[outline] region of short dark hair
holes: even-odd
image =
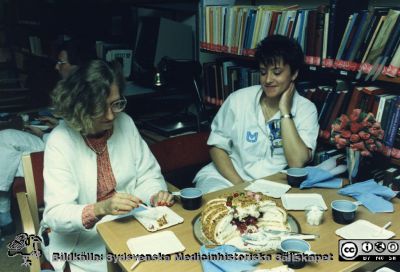
[[[123,90],[123,77],[118,74],[122,71],[114,66],[109,66],[106,62],[99,60],[94,60],[86,64],[80,66],[65,79],[58,82],[51,95],[54,108],[54,112],[56,116],[63,118],[68,125],[75,130],[84,134],[88,134],[93,127],[93,119],[97,118],[103,115],[107,106],[106,100],[110,93],[111,85],[116,83],[121,93]]]
[[[278,61],[282,60],[284,64],[288,64],[290,66],[292,74],[302,69],[304,65],[304,54],[301,47],[298,42],[285,36],[279,35],[272,35],[265,38],[258,44],[256,49],[255,58],[260,64],[269,65],[275,65]]]

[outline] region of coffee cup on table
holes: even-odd
[[[331,202],[332,214],[334,221],[339,224],[347,224],[352,223],[355,219],[358,206],[356,202],[354,202],[347,200],[335,200]]]
[[[287,179],[288,183],[290,186],[298,188],[303,181],[307,179],[308,173],[308,171],[304,168],[289,168],[287,171]]]
[[[279,247],[281,251],[281,258],[282,262],[290,268],[295,269],[299,269],[305,266],[306,262],[300,255],[304,255],[315,254],[315,253],[311,251],[311,247],[309,243],[304,240],[296,238],[288,238],[281,241]]]
[[[182,204],[183,208],[187,210],[195,210],[201,207],[202,201],[202,196],[203,194],[201,190],[197,188],[185,188],[177,192],[173,192],[171,193],[175,196],[179,196]]]

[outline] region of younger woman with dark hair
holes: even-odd
[[[233,185],[266,177],[276,173],[287,167],[302,167],[310,160],[315,149],[319,129],[316,108],[313,103],[298,94],[295,88],[295,82],[304,62],[304,56],[300,46],[295,41],[283,36],[276,35],[268,37],[261,41],[256,50],[255,58],[258,62],[260,71],[260,85],[251,86],[234,92],[227,98],[214,119],[211,127],[212,131],[208,140],[212,162],[199,171],[194,180],[196,187],[200,188],[204,193],[219,190]]]

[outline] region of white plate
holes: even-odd
[[[35,125],[31,124],[30,126],[38,128],[41,130],[45,130],[49,129],[49,126],[45,125]]]
[[[379,269],[374,272],[396,272],[396,271],[386,267],[383,267]]]
[[[165,206],[158,206],[154,208],[158,211],[158,215],[161,217],[164,213],[166,216],[167,224],[164,225],[160,227],[155,218],[152,209],[148,210],[144,209],[138,210],[133,212],[133,216],[149,231],[153,232],[158,230],[167,228],[174,225],[181,223],[185,220],[169,208]]]
[[[335,233],[345,239],[388,239],[394,236],[396,234],[391,231],[382,228],[366,220],[361,219],[352,223],[341,228],[337,229]]]
[[[313,193],[309,194],[303,194],[299,193],[301,194],[286,194],[281,197],[282,202],[283,206],[286,210],[305,210],[306,207],[310,205],[315,205],[319,206],[325,210],[327,210],[327,207],[323,198],[320,194]]]
[[[127,245],[132,254],[171,254],[184,251],[186,249],[180,241],[172,231],[163,231],[160,232],[143,236],[132,238],[127,241]]]
[[[249,186],[248,185],[245,189],[245,190],[255,192],[259,192],[265,195],[275,198],[281,198],[291,187],[290,185],[286,184],[279,183],[267,180],[261,179],[253,181]]]

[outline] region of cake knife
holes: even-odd
[[[321,237],[317,234],[307,233],[301,233],[288,231],[282,230],[264,230],[265,232],[273,234],[280,234],[297,235],[304,235],[315,236],[313,237],[318,238]]]

